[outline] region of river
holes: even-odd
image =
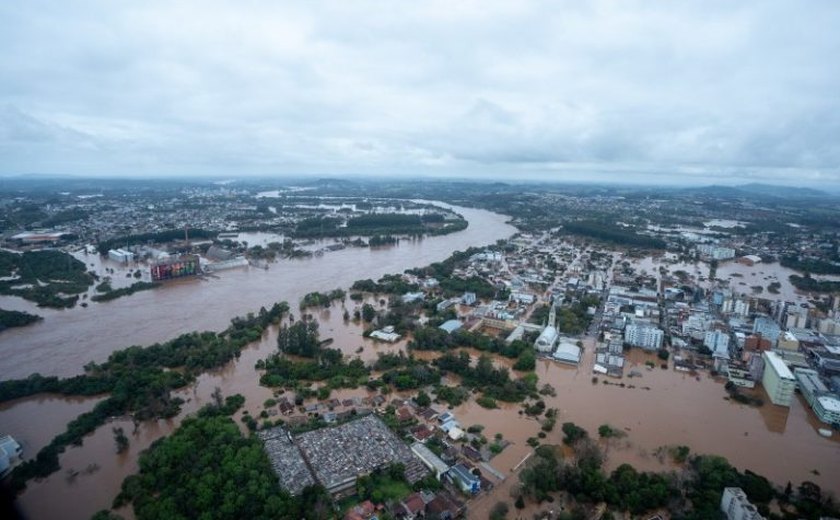
[[[4,354],[0,366],[4,378],[21,378],[35,372],[66,377],[78,374],[88,361],[103,362],[112,351],[132,345],[150,345],[193,330],[222,330],[234,318],[284,299],[290,303],[293,314],[298,315],[297,303],[306,293],[349,287],[356,279],[373,278],[444,260],[455,251],[492,244],[515,233],[505,216],[486,211],[440,204],[461,214],[470,224],[465,230],[442,236],[400,241],[397,245],[379,248],[349,248],[310,258],[277,261],[267,269],[245,268],[222,271],[213,277],[180,281],[113,301],[65,310],[36,309],[45,320],[30,327],[7,330],[0,337],[0,347]],[[25,513],[34,519],[47,518],[86,519],[100,509],[109,508],[125,477],[137,471],[137,454],[159,438],[172,432],[184,417],[209,402],[216,386],[226,395],[241,393],[247,397],[246,407],[252,415],[261,412],[263,401],[272,396],[272,391],[259,385],[254,363],[276,349],[276,330],[270,330],[261,342],[244,350],[239,359],[218,370],[200,376],[197,384],[178,393],[188,401],[177,418],[144,423],[135,431],[130,419],[116,420],[85,438],[83,446],[69,448],[61,457],[62,470],[39,482],[31,482],[19,501]],[[0,429],[20,440],[30,458],[78,414],[93,407],[96,399],[67,399],[37,396],[8,403],[0,409]],[[335,337],[334,346],[353,356],[360,345],[365,347],[359,355],[365,360],[374,359],[377,351],[404,348],[404,341],[392,346],[362,338],[362,325],[343,322],[340,304],[317,313],[323,337]],[[102,275],[106,267],[116,269],[112,279],[122,281],[130,269],[92,255],[77,256]],[[123,427],[131,442],[128,452],[116,456],[112,428],[116,426]],[[33,311],[35,306],[17,298],[0,298],[0,306]],[[348,299],[346,306],[356,305]]]

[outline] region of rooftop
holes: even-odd
[[[773,369],[775,371],[779,378],[784,379],[794,380],[794,377],[790,370],[784,362],[775,352],[769,351],[765,351],[763,355],[765,360]]]

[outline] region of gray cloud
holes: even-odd
[[[413,176],[423,174],[606,180],[635,178],[649,182],[754,179],[840,183],[840,60],[840,2],[812,0],[794,3],[779,0],[667,2],[620,1],[570,2],[527,1],[407,2],[227,2],[217,1],[116,3],[103,0],[77,2],[41,1],[0,3],[0,175],[28,172],[125,175],[359,173]]]

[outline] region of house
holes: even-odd
[[[404,499],[398,504],[394,506],[393,511],[394,517],[405,520],[414,520],[423,516],[425,511],[426,505],[421,496],[420,493],[413,493]]]
[[[438,417],[437,411],[431,408],[427,408],[419,414],[425,421],[430,422]]]
[[[465,510],[465,505],[447,492],[439,492],[426,506],[426,512],[430,518],[438,518],[442,520],[450,520],[458,517],[464,514]]]
[[[433,430],[426,425],[422,424],[411,429],[411,433],[414,439],[419,442],[424,442],[430,437],[434,434]]]
[[[480,479],[468,470],[467,467],[462,464],[457,464],[448,471],[447,476],[451,482],[458,486],[461,491],[467,494],[474,495],[480,491]]]
[[[344,520],[369,520],[375,517],[377,508],[369,499],[350,509],[344,517]]]
[[[464,456],[470,460],[474,462],[480,462],[482,459],[481,453],[473,447],[469,445],[464,445],[461,449]]]

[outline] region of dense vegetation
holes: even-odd
[[[805,276],[794,275],[790,275],[789,279],[792,285],[799,290],[809,292],[820,292],[825,293],[840,292],[840,281],[823,281],[812,278],[810,275],[806,274]]]
[[[795,494],[790,483],[783,492],[774,488],[767,479],[748,470],[741,473],[720,456],[701,455],[689,458],[678,474],[640,472],[627,464],[623,464],[607,475],[602,469],[603,455],[597,445],[584,430],[571,423],[565,423],[562,428],[566,434],[565,442],[573,448],[574,460],[564,462],[561,450],[550,446],[538,446],[534,457],[520,474],[521,492],[523,496],[539,502],[548,499],[553,492],[564,491],[570,494],[579,505],[591,507],[604,501],[611,510],[639,515],[660,508],[667,508],[675,518],[690,520],[718,518],[722,492],[725,487],[741,487],[765,517],[784,519],[806,518],[815,520],[823,516],[837,516],[838,510],[829,498],[822,496],[820,488],[811,482],[803,482]],[[783,514],[769,513],[768,504],[775,499],[779,500]]]
[[[268,519],[281,518],[301,518],[306,515],[303,500],[295,499],[282,490],[259,440],[255,437],[243,437],[234,421],[225,415],[230,411],[211,407],[201,411],[198,417],[186,419],[172,436],[156,441],[139,459],[140,473],[129,477],[123,482],[122,491],[115,501],[115,508],[130,503],[138,520],[163,518],[172,519],[201,518],[206,520],[236,518]],[[319,503],[325,498],[322,490],[309,490],[304,496],[316,495]]]
[[[563,224],[563,229],[569,233],[592,238],[621,245],[647,248],[654,249],[665,249],[666,245],[665,242],[659,239],[637,233],[631,229],[625,229],[614,225],[603,222],[591,220],[579,221],[567,222]]]
[[[66,253],[56,250],[29,251],[19,254],[0,250],[0,277],[18,277],[14,279],[0,281],[0,294],[18,296],[36,303],[41,307],[65,308],[72,307],[78,300],[78,294],[85,292],[95,279],[86,271],[85,264]]]
[[[409,349],[420,350],[446,351],[461,348],[474,348],[481,351],[499,354],[509,358],[517,358],[526,350],[532,349],[530,345],[524,341],[518,340],[508,343],[504,339],[492,337],[476,332],[460,329],[450,334],[436,327],[425,326],[415,329],[413,339],[409,343]]]
[[[448,352],[433,362],[443,372],[450,372],[461,376],[463,386],[475,388],[483,392],[485,397],[507,402],[516,402],[524,400],[528,396],[536,395],[537,375],[530,373],[520,379],[511,379],[509,372],[506,368],[494,368],[491,358],[485,354],[481,355],[473,367],[468,353],[462,350],[457,356],[453,352]]]
[[[303,298],[300,304],[300,309],[305,309],[311,307],[329,307],[334,300],[343,301],[346,295],[345,291],[339,288],[326,293],[314,292],[306,294]]]
[[[359,236],[411,235],[415,236],[447,234],[464,229],[468,226],[467,221],[461,218],[451,221],[446,221],[439,215],[419,216],[410,214],[385,213],[361,215],[347,219],[345,226],[341,227],[341,219],[329,217],[317,217],[301,220],[296,226],[294,234],[296,238],[309,238]]]
[[[840,274],[840,267],[837,263],[816,259],[805,259],[795,256],[783,256],[780,260],[781,265],[801,272],[814,274],[831,275],[836,275]]]
[[[376,282],[370,279],[358,280],[353,283],[350,290],[373,293],[386,294],[393,294],[398,295],[419,290],[419,285],[405,282],[401,275],[385,275]]]
[[[113,289],[106,291],[101,294],[97,294],[91,297],[91,301],[100,302],[109,301],[133,294],[140,291],[148,290],[157,288],[161,286],[161,284],[157,282],[150,282],[138,281],[127,287],[117,289]]]
[[[207,332],[185,334],[165,343],[144,347],[134,346],[112,353],[104,364],[86,364],[84,375],[63,379],[35,374],[23,380],[0,381],[0,402],[45,392],[51,392],[69,395],[93,395],[107,393],[108,397],[98,403],[91,412],[84,413],[69,423],[65,432],[57,436],[32,459],[17,467],[12,474],[13,488],[21,489],[29,479],[45,477],[60,469],[58,457],[70,444],[81,444],[84,436],[92,432],[113,416],[132,414],[136,421],[160,417],[172,417],[179,412],[181,401],[170,394],[172,390],[185,387],[199,372],[221,366],[237,356],[244,346],[259,339],[269,324],[278,322],[288,310],[288,305],[284,302],[274,305],[270,310],[262,308],[257,316],[250,314],[244,318],[235,318],[227,329],[219,333]]]
[[[25,312],[0,309],[0,332],[8,328],[20,327],[28,325],[43,319],[42,317]]]
[[[173,242],[185,238],[185,233],[184,229],[175,229],[159,232],[154,232],[123,236],[101,241],[98,246],[98,250],[100,254],[105,255],[109,250],[121,247],[125,247],[136,244]],[[212,231],[196,228],[190,228],[187,233],[191,239],[212,239],[216,237],[217,233]]]

